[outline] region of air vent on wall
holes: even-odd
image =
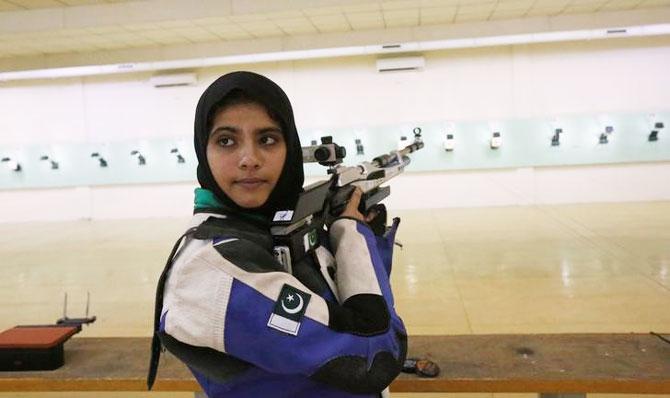
[[[417,70],[425,66],[425,58],[422,56],[410,56],[406,57],[402,57],[384,58],[377,59],[376,64],[378,72],[402,71],[409,70]]]
[[[186,72],[184,73],[174,73],[158,74],[151,77],[150,81],[153,86],[159,88],[164,87],[168,87],[185,86],[194,84],[197,82],[197,78],[196,73],[190,72]]]
[[[609,29],[605,32],[608,34],[625,34],[627,33],[627,29],[623,28],[621,29]]]

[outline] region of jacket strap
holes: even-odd
[[[151,349],[151,355],[147,380],[147,384],[148,390],[151,390],[155,380],[159,363],[161,350],[161,343],[158,334],[160,323],[160,318],[163,305],[163,296],[166,279],[171,269],[176,255],[184,239],[195,232],[198,227],[193,227],[184,233],[177,241],[174,245],[158,282],[156,294],[154,318],[153,335]]]

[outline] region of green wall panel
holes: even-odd
[[[355,164],[396,148],[401,135],[411,138],[414,126],[421,127],[425,148],[413,155],[408,171],[438,171],[621,163],[670,161],[670,128],[659,129],[658,142],[649,142],[647,138],[656,120],[670,125],[670,112],[657,112],[653,121],[648,114],[572,115],[552,119],[546,118],[507,120],[492,123],[487,121],[435,122],[359,128],[325,129],[301,131],[302,144],[306,145],[323,135],[332,135],[335,142],[347,149],[345,164]],[[131,142],[77,143],[22,147],[0,147],[0,158],[9,157],[19,162],[22,168],[21,172],[12,172],[7,166],[7,162],[0,164],[0,189],[40,188],[97,185],[160,183],[194,181],[196,164],[191,137],[187,135],[170,139],[139,140]],[[492,129],[502,134],[502,146],[494,151],[489,145]],[[449,153],[443,149],[443,140],[448,132],[455,136],[455,150]],[[309,163],[305,168],[307,175],[325,175],[325,167]],[[608,135],[609,144],[600,144],[598,139],[607,124],[614,127],[614,132]],[[559,147],[549,145],[556,126],[562,128]],[[108,161],[108,167],[101,169],[97,160],[89,155],[97,151]],[[49,161],[40,161],[42,155],[47,155],[59,163],[59,170],[51,170]],[[355,139],[361,139],[365,149],[364,156],[356,155]],[[129,154],[138,149],[146,159],[146,165],[139,166],[137,157]],[[180,165],[175,154],[169,151],[177,147],[186,161]]]

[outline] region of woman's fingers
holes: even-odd
[[[379,213],[378,213],[376,209],[375,210],[374,208],[370,210],[365,217],[366,222],[370,222],[376,218]]]
[[[354,218],[361,221],[365,221],[365,217],[358,210],[359,205],[361,200],[362,192],[357,186],[352,193],[346,206],[342,216],[347,217]]]

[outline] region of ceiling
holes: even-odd
[[[195,1],[191,7],[202,6],[201,11],[181,8],[190,2],[152,0],[140,1],[118,0],[0,0],[0,59],[41,56],[57,54],[79,54],[114,50],[152,48],[193,43],[220,43],[278,37],[317,36],[330,33],[362,32],[373,30],[449,25],[525,18],[585,14],[597,15],[611,11],[631,11],[670,7],[670,0],[446,0],[412,1],[283,1],[286,7],[266,6],[272,2],[231,0],[214,4],[205,0]],[[157,10],[157,6],[164,7],[153,13],[141,10]]]
[[[23,10],[75,6],[97,4],[104,3],[112,3],[128,1],[131,0],[0,0],[0,11],[8,11]]]

